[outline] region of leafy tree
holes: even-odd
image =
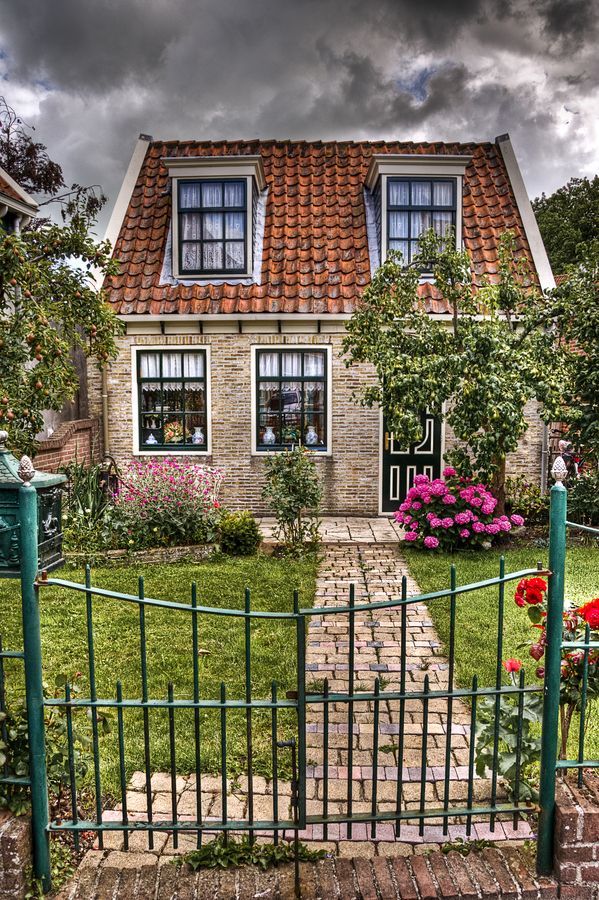
[[[506,232],[500,243],[499,281],[475,290],[468,252],[456,250],[452,239],[444,244],[432,231],[422,237],[420,255],[411,266],[404,267],[399,254],[390,254],[365,291],[360,306],[349,321],[344,342],[348,365],[363,362],[373,364],[377,380],[365,390],[360,402],[368,406],[380,405],[392,429],[405,446],[422,438],[421,411],[426,408],[449,424],[462,445],[446,456],[462,473],[474,469],[484,480],[491,479],[502,512],[504,498],[505,462],[528,427],[523,408],[530,399],[540,401],[544,418],[551,419],[558,409],[563,372],[562,354],[556,350],[553,332],[541,327],[547,312],[547,300],[533,287],[525,262],[516,259],[513,234]],[[451,311],[451,324],[431,318],[417,294],[421,270],[432,271],[437,291],[448,301]]]
[[[549,196],[543,194],[532,203],[553,271],[557,274],[565,272],[567,267],[583,260],[586,252],[594,240],[599,239],[599,175],[592,179],[584,178],[573,178],[565,185]]]

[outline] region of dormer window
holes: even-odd
[[[462,195],[465,170],[471,160],[471,156],[442,154],[415,154],[377,154],[373,156],[366,179],[367,207],[370,211],[369,246],[373,270],[384,261],[390,250],[400,251],[406,265],[412,262],[419,250],[419,237],[432,227],[443,238],[452,227],[455,231],[456,248],[462,247]]]
[[[388,238],[387,249],[400,251],[405,264],[410,264],[418,253],[420,235],[432,228],[438,236],[444,237],[451,228],[455,228],[456,220],[456,179],[427,179],[397,178],[389,177],[387,181]]]
[[[245,272],[247,267],[247,185],[245,181],[235,180],[179,180],[178,187],[179,246],[179,270],[181,274],[217,274]]]
[[[199,156],[163,159],[172,179],[172,274],[176,279],[197,281],[234,280],[251,277],[253,273],[258,199],[266,186],[261,156],[245,156],[205,157]]]

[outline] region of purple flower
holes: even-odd
[[[502,519],[499,520],[498,524],[501,531],[508,532],[510,531],[512,526],[508,520],[502,518]]]
[[[454,525],[454,521],[452,517],[445,517],[441,520],[441,524],[443,528],[447,529],[453,526]]]
[[[419,474],[415,476],[414,480],[414,484],[417,485],[425,485],[429,484],[429,480],[428,476],[421,474]]]
[[[428,549],[436,549],[439,545],[439,540],[435,537],[430,535],[424,538],[424,546]]]
[[[480,497],[474,496],[469,501],[472,506],[477,507],[481,507],[483,503],[483,501]]]
[[[443,526],[443,519],[442,521],[439,517],[433,516],[429,519],[430,526],[433,528],[438,528]]]
[[[410,528],[413,532],[414,531],[418,530],[419,526],[419,524],[417,521],[413,521],[410,525]]]
[[[412,504],[412,508],[415,510],[417,510],[421,508],[422,504],[418,501],[414,501]]]

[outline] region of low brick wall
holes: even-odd
[[[98,418],[86,418],[63,423],[50,438],[39,442],[34,458],[35,468],[42,471],[55,472],[60,468],[74,461],[87,465],[100,460],[102,455],[100,425]]]
[[[555,871],[561,886],[560,900],[599,900],[599,778],[585,774],[583,788],[578,788],[576,780],[570,779],[559,782],[556,799],[555,858]]]
[[[22,816],[17,817],[4,810],[0,810],[0,900],[23,900],[28,892],[27,874],[30,870],[31,862],[31,848],[30,821],[28,817]]]

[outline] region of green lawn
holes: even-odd
[[[478,674],[480,687],[494,684],[497,648],[498,588],[494,587],[461,595],[457,599],[456,626],[456,675],[460,685],[469,686],[473,675]],[[454,555],[439,555],[407,549],[405,555],[411,572],[424,593],[440,590],[449,585],[451,563],[456,565],[458,584],[478,582],[498,575],[500,551],[464,551]],[[567,554],[566,597],[574,602],[581,602],[599,595],[599,547],[570,547]],[[535,670],[538,664],[528,654],[528,649],[517,646],[530,638],[534,634],[525,611],[515,605],[513,598],[516,582],[506,584],[502,659],[517,657],[523,660],[527,673],[527,681],[535,681]],[[506,573],[535,567],[538,561],[547,565],[547,552],[533,547],[502,551],[506,561]],[[449,598],[443,598],[429,603],[431,615],[442,642],[447,646],[449,635]],[[594,703],[590,712],[585,754],[589,758],[599,758],[599,716]],[[573,742],[570,751],[576,753]],[[571,733],[571,742],[574,735],[574,727]],[[504,672],[504,682],[509,681]]]
[[[138,576],[144,575],[146,597],[189,602],[191,581],[197,581],[199,605],[243,609],[245,586],[251,588],[251,605],[254,610],[291,611],[293,588],[299,589],[301,606],[313,604],[317,561],[313,556],[301,561],[262,556],[195,563],[99,568],[93,571],[93,585],[136,595]],[[121,680],[125,698],[141,697],[139,620],[138,605],[107,598],[95,598],[93,616],[98,697],[115,698],[117,680]],[[50,686],[61,675],[82,672],[82,696],[89,696],[88,661],[84,594],[48,586],[40,595],[44,672]],[[168,683],[173,681],[175,698],[192,698],[193,681],[191,619],[189,613],[147,608],[146,618],[149,697],[155,699],[167,698]],[[209,652],[200,657],[201,698],[218,698],[222,679],[230,698],[243,698],[245,687],[243,619],[210,615],[199,615],[199,648]],[[292,623],[254,619],[251,631],[252,687],[254,697],[270,697],[272,679],[278,683],[280,697],[296,683],[295,630]],[[18,581],[0,581],[0,632],[6,649],[21,648],[20,598]],[[202,770],[215,772],[221,770],[219,713],[203,710],[201,720]],[[194,770],[193,712],[176,712],[177,769],[183,773]],[[125,711],[125,743],[127,774],[143,767],[143,738],[140,713],[135,710]],[[169,764],[168,718],[164,711],[150,711],[152,770],[165,770]],[[230,772],[245,771],[245,716],[237,712],[227,715],[228,765]],[[270,713],[254,714],[254,769],[267,776],[271,770]],[[118,790],[118,758],[115,715],[112,732],[101,739],[103,790]],[[22,687],[17,663],[7,666],[9,697]],[[280,714],[279,739],[290,737],[293,720],[290,715]],[[55,576],[78,582],[84,577],[82,571],[64,569]]]

